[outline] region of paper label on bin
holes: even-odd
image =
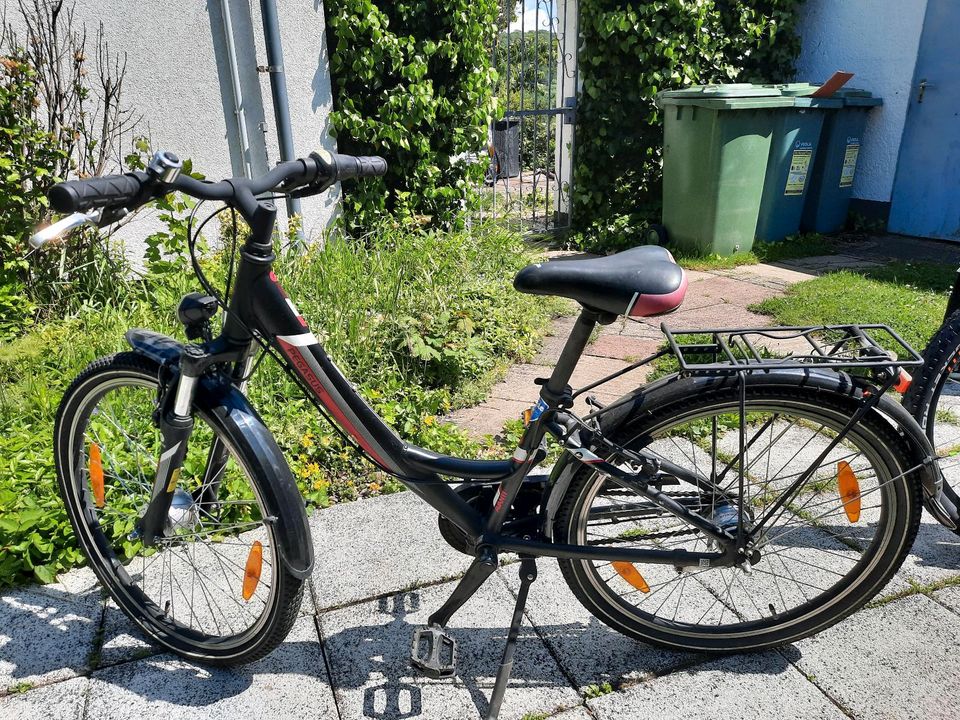
[[[793,152],[784,192],[784,196],[798,196],[803,194],[813,152],[811,143],[797,143]]]
[[[848,187],[852,186],[855,173],[860,146],[859,138],[848,138],[839,181],[839,188]]]

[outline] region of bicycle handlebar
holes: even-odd
[[[117,211],[129,212],[158,197],[173,191],[180,191],[197,199],[229,201],[246,192],[254,196],[272,191],[296,194],[302,196],[317,194],[339,180],[379,176],[386,173],[387,163],[383,158],[375,156],[354,156],[321,151],[313,153],[307,158],[280,163],[271,171],[257,179],[233,178],[214,183],[201,181],[186,175],[176,175],[169,183],[153,172],[137,172],[64,182],[54,186],[48,194],[52,208],[61,213],[85,212],[95,209],[105,209],[102,222],[106,224],[118,218]]]

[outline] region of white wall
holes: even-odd
[[[193,160],[194,169],[214,180],[241,174],[243,167],[221,13],[221,0],[163,2],[159,0],[75,0],[75,25],[86,24],[89,51],[99,22],[112,52],[126,54],[125,102],[144,116],[139,132],[149,132],[155,148],[168,149]],[[335,143],[326,130],[331,99],[322,2],[318,0],[277,0],[295,152],[300,157],[322,146],[335,151]],[[255,0],[229,0],[254,174],[261,174],[280,159],[268,74],[256,72],[257,65],[267,65],[259,2]],[[305,232],[317,234],[325,228],[337,205],[335,190],[320,197],[303,200]],[[133,255],[137,254],[141,239],[158,227],[147,212],[124,229],[124,238]],[[16,25],[18,13],[16,0],[3,0],[8,19]],[[266,136],[259,124],[266,122]]]
[[[797,80],[819,82],[825,81],[836,69],[856,73],[847,85],[866,89],[883,98],[883,106],[870,114],[854,182],[853,196],[861,199],[888,202],[891,196],[899,149],[912,83],[927,0],[807,0],[798,22],[803,42],[801,54],[797,64]]]

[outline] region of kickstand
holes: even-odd
[[[534,557],[522,557],[520,565],[520,584],[515,607],[504,650],[502,661],[491,697],[487,716],[487,720],[497,720],[509,680],[512,673],[515,647],[530,586],[537,579],[537,569]]]

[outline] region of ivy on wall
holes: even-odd
[[[464,153],[482,153],[486,144],[486,122],[491,110],[491,92],[495,75],[491,69],[488,46],[497,20],[497,0],[447,0],[443,2],[375,0],[325,0],[328,46],[334,98],[331,122],[340,152],[362,155],[377,154],[387,158],[390,168],[385,178],[354,184],[344,198],[344,213],[348,231],[360,232],[386,214],[425,225],[451,227],[460,223],[460,211],[483,168],[481,164],[452,159]]]
[[[793,64],[801,45],[794,26],[801,0],[651,0],[624,3],[607,0],[579,0],[581,45],[579,56],[579,74],[582,84],[577,113],[573,211],[580,242],[588,247],[614,249],[638,243],[638,231],[650,218],[658,218],[661,199],[661,161],[663,133],[660,114],[654,103],[657,92],[697,84],[725,82],[785,82],[793,79]]]

